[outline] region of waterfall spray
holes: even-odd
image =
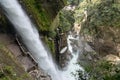
[[[44,71],[50,75],[51,75],[52,79],[55,80],[59,80],[58,76],[58,72],[56,67],[55,66],[54,62],[53,62],[51,57],[48,56],[47,52],[42,43],[39,37],[39,35],[36,29],[28,17],[22,9],[18,2],[16,1],[18,0],[0,0],[0,4],[5,12],[5,14],[7,17],[11,22],[14,26],[19,35],[21,36],[24,43],[28,49],[32,54],[32,55],[36,60],[37,62],[38,60],[38,66],[44,70]]]
[[[61,71],[57,69],[59,68],[56,68],[56,66],[51,57],[51,56],[48,55],[48,52],[43,45],[41,40],[40,40],[38,31],[37,30],[23,10],[20,5],[17,1],[18,0],[0,0],[0,6],[3,8],[4,12],[7,17],[11,22],[14,26],[16,30],[21,37],[28,50],[30,51],[32,55],[36,60],[38,62],[38,66],[41,68],[47,73],[51,76],[52,80],[76,80],[71,74],[71,72],[75,71],[77,68],[77,70],[81,69],[81,70],[83,69],[79,66],[78,65],[76,66],[73,64],[77,62],[78,54],[77,55],[71,54],[73,55],[73,59],[70,61],[68,66],[69,66],[67,70],[65,71]],[[70,50],[72,54],[73,53],[71,48],[72,46],[70,44],[70,40],[68,40],[68,42],[69,50]],[[73,38],[69,36],[68,36],[68,39]]]

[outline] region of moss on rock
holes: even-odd
[[[7,49],[3,43],[0,43],[0,80],[33,80],[24,70],[22,66],[20,64],[12,54],[9,50],[10,49]]]

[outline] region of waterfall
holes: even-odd
[[[21,37],[24,43],[28,49],[31,53],[34,58],[35,58],[37,62],[38,60],[38,66],[41,68],[47,73],[51,76],[52,80],[78,80],[73,76],[71,76],[71,74],[72,72],[80,69],[80,70],[84,70],[78,65],[74,65],[77,61],[78,56],[78,52],[75,56],[75,54],[72,54],[73,56],[72,60],[69,62],[68,69],[66,71],[62,71],[58,70],[58,69],[53,61],[51,56],[48,55],[49,52],[47,51],[43,45],[41,40],[40,40],[38,31],[37,30],[23,10],[17,0],[0,0],[0,6],[3,8],[4,12],[7,17],[11,22],[14,26],[16,30]],[[68,41],[69,51],[70,49],[71,53],[75,53],[72,50],[72,45],[71,47],[69,39],[73,37],[68,36]]]
[[[50,56],[48,56],[48,54],[41,41],[39,37],[38,31],[37,30],[34,25],[33,25],[28,17],[22,9],[20,5],[17,1],[18,0],[0,0],[0,4],[5,12],[5,14],[7,17],[11,22],[14,26],[19,35],[21,36],[24,43],[28,49],[32,54],[32,55],[36,60],[37,62],[38,60],[38,66],[44,70],[44,71],[50,75],[51,75],[52,79],[55,80],[59,80],[58,75],[60,76],[56,67]]]

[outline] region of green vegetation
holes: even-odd
[[[45,43],[46,41],[47,45],[53,54],[54,56],[55,50],[54,40],[50,40],[46,35],[45,39]]]
[[[47,12],[41,5],[40,1],[36,0],[21,0],[23,1],[23,5],[24,3],[27,9],[28,13],[32,14],[33,17],[36,22],[35,22],[37,25],[39,30],[42,31],[47,31],[51,28],[49,27],[52,21],[51,21],[50,17]]]
[[[119,38],[119,36],[117,37],[111,33],[111,34],[110,33],[110,27],[112,30],[114,34],[117,30],[118,31],[118,35],[120,27],[120,0],[68,0],[68,5],[70,4],[74,5],[78,5],[75,11],[75,12],[63,10],[59,11],[63,5],[63,3],[66,4],[66,0],[49,0],[51,1],[43,0],[20,0],[21,3],[28,14],[32,20],[33,23],[36,24],[36,25],[40,32],[44,37],[44,39],[43,39],[49,47],[53,54],[55,51],[54,39],[56,35],[57,28],[59,28],[61,32],[59,33],[65,33],[69,31],[73,26],[74,22],[81,23],[85,15],[84,16],[84,11],[87,11],[87,20],[83,23],[82,24],[82,28],[81,33],[85,35],[86,34],[96,38],[101,37],[103,38],[102,33],[105,37],[105,32],[112,36],[112,37]],[[11,53],[5,46],[3,43],[0,43],[0,80],[31,80],[29,76],[27,74],[19,64],[12,54]],[[89,64],[91,65],[84,66],[88,74],[89,72],[89,80],[119,80],[120,78],[120,65],[111,64],[110,62],[103,60],[99,60]],[[2,29],[0,28],[0,32],[5,32],[5,29],[9,29],[8,28],[9,26],[8,22],[3,15],[0,14],[0,26],[1,26],[6,28]],[[105,51],[106,48],[103,45]],[[79,76],[81,77],[82,75],[80,74]],[[58,15],[57,14],[57,12],[59,12]],[[57,16],[55,19],[56,14]],[[77,71],[80,73],[82,72]],[[80,4],[77,3],[81,2],[80,3]],[[114,40],[116,39],[111,39]],[[116,42],[115,45],[117,44]]]
[[[54,44],[53,40],[49,40],[49,38],[55,39],[54,38],[56,35],[56,31],[55,31],[58,26],[55,24],[57,24],[55,19],[54,21],[54,18],[57,19],[55,18],[58,12],[64,5],[65,3],[66,5],[66,0],[59,1],[59,0],[58,1],[54,0],[49,1],[45,0],[20,0],[22,1],[22,5],[23,5],[26,7],[24,8],[31,17],[33,20],[32,22],[34,22],[34,25],[35,23],[41,35],[45,36],[44,37],[45,42],[48,46],[52,52],[53,54],[54,52]]]
[[[62,8],[64,4],[62,4],[62,0],[61,2],[60,0],[57,4],[55,0],[51,1],[48,1],[44,0],[46,1],[42,0],[22,0],[22,4],[26,5],[25,6],[25,10],[26,8],[27,13],[31,15],[34,23],[35,23],[41,34],[45,35],[46,36],[53,37],[55,32],[56,27],[51,26],[52,23],[54,19],[57,14],[58,11]],[[67,1],[65,0],[63,2],[64,3]]]
[[[29,76],[28,75],[24,70],[23,67],[21,67],[19,62],[17,62],[16,58],[13,56],[11,52],[7,49],[3,43],[0,43],[0,80],[31,80],[33,79]]]
[[[85,69],[87,72],[88,74],[89,72],[89,80],[119,80],[120,78],[120,65],[119,64],[117,65],[111,63],[111,62],[103,60],[99,60],[101,61],[98,61],[94,63],[92,63],[92,64],[85,67]]]
[[[82,1],[84,0],[67,0],[67,4],[70,5],[77,5]]]
[[[119,45],[120,39],[119,35],[120,31],[120,0],[81,0],[81,2],[77,7],[75,11],[74,18],[75,18],[75,22],[80,23],[82,23],[81,22],[85,16],[84,13],[84,11],[87,11],[87,20],[83,23],[82,24],[81,35],[85,36],[86,41],[90,42],[90,43],[92,47],[96,52],[99,57],[101,58],[106,55],[109,54],[117,54],[117,49],[115,48],[118,43]],[[98,60],[89,61],[91,62],[86,66],[85,64],[84,67],[85,69],[90,76],[89,75],[89,80],[119,80],[120,78],[120,64],[114,65],[116,64],[110,64],[112,63],[98,58]],[[113,44],[117,44],[115,46],[111,45]],[[99,41],[100,39],[101,41],[101,42]],[[80,76],[81,78],[81,73]]]
[[[120,13],[120,7],[119,3],[115,2],[112,1],[114,0],[108,0],[102,1],[104,0],[97,0],[100,2],[98,4],[94,3],[95,4],[89,4],[91,5],[95,5],[93,6],[89,6],[88,4],[88,17],[89,23],[86,25],[89,25],[89,27],[98,27],[102,26],[111,27],[120,27],[120,22],[119,24],[120,20],[120,15],[119,17]]]
[[[59,13],[59,23],[58,27],[63,31],[61,32],[67,32],[72,28],[75,21],[74,19],[73,12],[72,11],[68,11],[63,9],[63,11],[62,9]]]
[[[85,0],[82,2],[81,2],[76,11],[75,16],[77,22],[80,22],[84,16],[83,14],[84,10],[86,10],[88,15],[87,20],[83,25],[82,30],[84,33],[85,34],[90,34],[92,35],[96,33],[99,33],[99,31],[103,26],[106,27],[116,27],[120,28],[120,15],[119,17],[120,13],[120,1],[118,0],[91,0],[91,2],[88,2]]]
[[[67,0],[63,0],[63,2],[66,6],[67,3]]]

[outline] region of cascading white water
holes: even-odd
[[[73,46],[70,44],[73,43],[69,40],[75,40],[81,42],[79,38],[79,37],[78,35],[75,39],[71,34],[69,35],[68,36],[67,40],[68,44],[68,48],[73,57],[69,63],[68,66],[67,70],[63,72],[64,77],[65,75],[66,80],[79,80],[79,73],[78,75],[77,71],[81,71],[84,72],[84,70],[78,63],[77,65],[77,61],[80,51],[81,50],[77,50],[77,52],[74,52],[73,50]],[[82,45],[82,44],[81,43],[81,45]]]
[[[77,62],[78,54],[72,54],[73,56],[72,60],[69,62],[68,69],[65,71],[59,71],[56,67],[56,66],[52,60],[53,59],[49,56],[48,56],[47,52],[42,43],[39,37],[39,35],[36,28],[34,26],[31,22],[30,20],[22,9],[18,2],[16,1],[18,0],[0,0],[0,5],[3,9],[5,12],[5,14],[7,17],[11,22],[14,26],[16,30],[22,38],[23,41],[25,45],[26,45],[28,49],[31,53],[34,58],[38,61],[38,66],[41,68],[52,77],[52,80],[76,80],[76,79],[71,73],[75,71],[81,69],[79,70],[84,70],[78,65],[73,65]],[[72,50],[70,43],[70,40],[69,39],[68,42],[69,50],[72,52],[70,53],[75,53]],[[68,36],[68,39],[73,38],[69,36]]]
[[[51,75],[52,79],[55,80],[59,80],[60,78],[59,79],[58,75],[60,76],[55,65],[52,60],[51,57],[48,56],[47,52],[43,46],[43,45],[39,37],[39,35],[36,29],[33,24],[32,24],[30,20],[22,9],[18,2],[16,1],[18,0],[0,0],[0,4],[5,12],[5,14],[7,17],[11,22],[12,23],[19,34],[21,36],[24,43],[32,54],[34,58],[38,61],[38,66],[41,68],[50,75]]]

